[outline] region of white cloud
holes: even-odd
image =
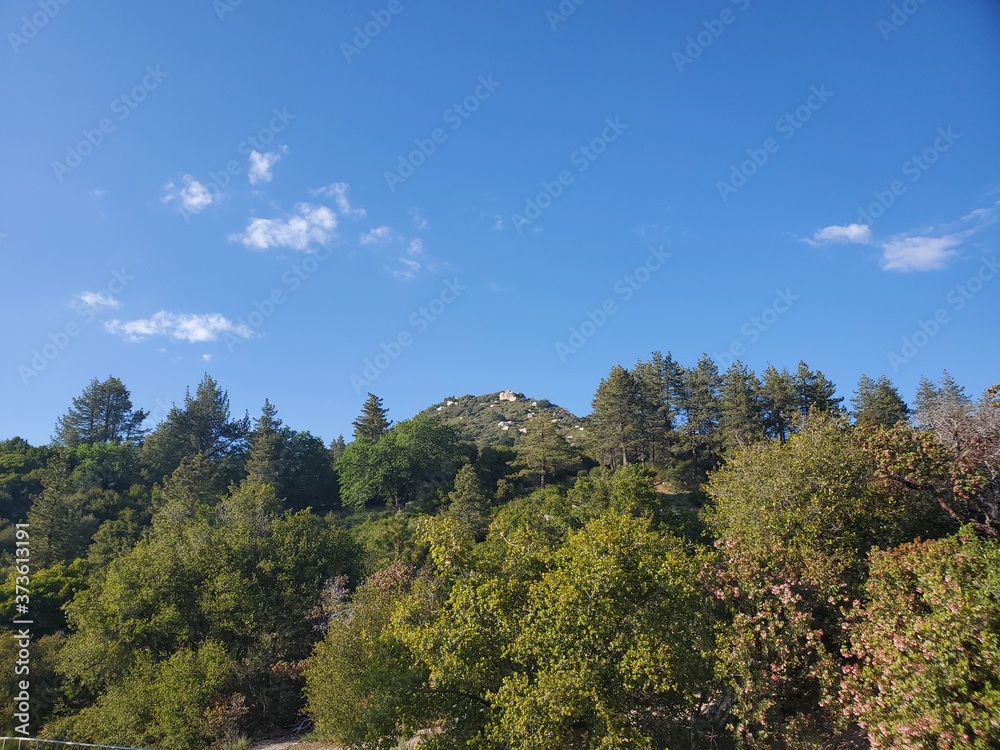
[[[249,158],[248,178],[251,185],[270,182],[273,178],[272,169],[280,160],[287,151],[287,146],[282,146],[279,151],[262,153],[255,150],[251,151]]]
[[[359,242],[362,246],[377,245],[382,245],[387,244],[394,239],[395,234],[390,227],[384,225],[372,229],[360,236]]]
[[[338,211],[343,215],[352,218],[363,218],[367,216],[367,211],[362,207],[352,207],[348,195],[350,189],[348,184],[343,182],[338,182],[316,190],[312,191],[314,195],[318,195],[334,199]]]
[[[956,254],[955,249],[962,243],[963,235],[950,235],[941,237],[908,236],[900,235],[882,244],[883,252],[881,265],[884,271],[916,271],[937,270],[943,268],[947,261]]]
[[[182,186],[178,187],[172,182],[167,183],[165,187],[166,194],[162,200],[166,203],[178,202],[184,211],[191,213],[198,213],[213,203],[217,197],[209,189],[189,174],[185,174],[182,179]]]
[[[408,243],[407,250],[408,255],[416,255],[423,254],[424,250],[424,245],[422,240],[418,238],[412,240]]]
[[[811,239],[804,240],[811,245],[834,244],[867,244],[871,242],[872,238],[870,227],[866,225],[856,224],[850,224],[845,226],[833,225],[818,230]]]
[[[305,252],[311,244],[325,244],[334,237],[337,226],[336,214],[327,206],[302,203],[297,206],[295,213],[284,219],[251,219],[245,231],[230,235],[229,240],[240,242],[246,247],[259,250],[265,250],[277,247],[289,248]]]
[[[72,303],[75,308],[93,311],[97,311],[105,309],[118,309],[122,306],[119,301],[107,292],[100,292],[84,291],[74,297]]]
[[[219,313],[201,314],[189,314],[160,311],[149,318],[126,321],[113,320],[106,323],[104,328],[110,333],[121,336],[131,343],[152,336],[165,336],[177,340],[198,343],[215,341],[221,334],[230,334],[243,339],[253,338],[253,331],[244,324],[235,323]]]
[[[97,199],[103,198],[106,194],[106,190],[103,188],[95,188],[90,191],[91,196]]]
[[[202,359],[206,362],[210,362],[212,358],[211,354],[206,353],[202,355]]]

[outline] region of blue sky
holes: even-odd
[[[156,419],[208,371],[228,390],[234,411],[256,414],[267,396],[286,423],[330,439],[349,429],[368,389],[382,396],[397,420],[447,396],[512,389],[586,414],[596,385],[612,366],[667,349],[686,365],[706,351],[724,365],[737,355],[756,370],[805,362],[824,371],[848,398],[861,374],[888,374],[911,399],[919,377],[949,371],[973,393],[1000,379],[997,340],[1000,283],[994,261],[1000,205],[1000,6],[988,0],[803,3],[719,0],[678,3],[360,1],[267,3],[257,0],[181,0],[165,3],[12,0],[0,12],[0,95],[5,103],[0,146],[0,259],[4,340],[0,364],[0,433],[46,443],[57,418],[92,377],[119,376]]]

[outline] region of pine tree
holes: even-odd
[[[111,376],[101,383],[95,377],[79,396],[74,398],[70,409],[57,423],[56,442],[71,447],[81,444],[139,442],[145,433],[141,426],[149,413],[133,409],[129,391],[119,379]]]
[[[246,466],[246,481],[251,484],[268,484],[274,487],[279,496],[283,496],[282,489],[279,484],[284,443],[281,420],[277,418],[277,409],[265,398],[261,416],[257,419],[254,431],[250,434],[250,451]]]
[[[387,410],[383,406],[382,399],[369,392],[360,416],[353,422],[354,430],[354,438],[368,440],[374,442],[389,430],[391,423],[387,418]]]
[[[720,393],[721,433],[724,444],[729,448],[744,448],[752,443],[762,440],[765,436],[764,402],[761,392],[762,386],[756,375],[740,361],[736,361],[722,377]]]
[[[471,464],[466,464],[457,472],[454,482],[454,490],[448,495],[449,501],[447,515],[456,520],[463,531],[478,539],[482,538],[489,524],[489,513],[488,509],[489,501],[479,481],[476,471]]]
[[[907,419],[909,409],[890,380],[883,375],[876,383],[865,375],[861,376],[855,395],[852,399],[853,414],[856,425],[860,427],[880,425],[889,427]]]
[[[761,390],[766,432],[769,437],[785,442],[795,426],[798,413],[798,399],[794,379],[786,369],[779,371],[770,364],[764,373]]]
[[[631,372],[620,366],[614,366],[607,379],[602,380],[592,401],[592,416],[598,447],[604,461],[614,469],[638,459],[642,453],[643,427],[639,389]]]
[[[520,475],[538,477],[541,487],[545,487],[546,479],[571,466],[578,460],[576,453],[554,424],[546,411],[533,417],[526,424],[526,433],[517,447],[517,459],[514,467],[521,468]]]
[[[685,424],[679,431],[681,438],[678,449],[683,457],[690,462],[690,479],[695,482],[702,481],[708,472],[719,464],[720,441],[718,431],[721,415],[719,399],[720,378],[717,366],[707,354],[703,354],[694,368],[685,370],[680,405]]]
[[[337,438],[333,441],[332,441],[329,449],[331,464],[335,465],[337,461],[343,453],[346,448],[346,443],[343,434],[339,434]]]
[[[820,370],[813,371],[809,369],[805,362],[800,361],[796,373],[793,377],[798,399],[798,408],[802,416],[807,416],[812,408],[825,413],[840,413],[840,404],[844,399],[835,397],[836,389],[835,385],[824,376]]]
[[[141,458],[151,472],[154,480],[158,481],[170,474],[178,467],[183,459],[200,453],[210,460],[231,464],[230,469],[235,473],[239,467],[235,461],[242,456],[250,426],[249,416],[236,420],[230,419],[229,397],[207,373],[199,384],[193,397],[188,390],[185,396],[183,407],[173,406],[162,424],[144,441]]]

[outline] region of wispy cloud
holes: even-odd
[[[844,226],[834,225],[822,228],[803,241],[813,246],[836,244],[858,244],[878,246],[882,252],[880,264],[884,271],[909,272],[940,270],[956,255],[965,240],[1000,219],[1000,202],[990,206],[973,210],[957,221],[921,230],[901,233],[884,240],[875,240],[868,225],[853,224]]]
[[[429,223],[424,216],[422,210],[418,208],[413,208],[408,211],[414,227],[417,231],[426,231],[429,227]]]
[[[251,219],[243,232],[230,235],[230,241],[240,242],[246,247],[258,250],[267,250],[273,248],[288,248],[300,251],[306,251],[314,244],[324,245],[334,238],[337,226],[337,219],[335,214],[328,206],[303,203],[298,205],[292,215],[279,219]]]
[[[168,182],[165,186],[165,194],[162,200],[166,203],[177,203],[184,210],[190,213],[198,213],[212,204],[216,197],[207,187],[195,179],[189,174],[185,174],[182,178],[180,187],[173,182]]]
[[[372,229],[360,236],[359,240],[359,244],[363,246],[384,245],[392,242],[396,235],[390,227],[384,225]]]
[[[253,338],[253,332],[247,325],[235,323],[219,313],[201,314],[191,314],[160,311],[149,318],[127,321],[113,320],[105,323],[105,329],[110,333],[122,336],[126,341],[135,342],[153,336],[165,336],[171,339],[193,343],[211,342],[217,340],[219,336],[227,333],[243,339]]]
[[[313,195],[327,197],[333,199],[338,211],[344,216],[356,219],[367,217],[367,211],[362,207],[353,207],[350,202],[348,195],[350,189],[348,184],[343,182],[338,182],[312,191]]]
[[[120,301],[107,292],[101,292],[85,291],[74,296],[71,305],[78,310],[97,311],[108,309],[119,309],[121,305]]]
[[[248,178],[251,185],[270,182],[273,177],[272,169],[288,151],[287,146],[281,146],[278,151],[272,152],[261,153],[255,150],[251,151],[249,158]]]

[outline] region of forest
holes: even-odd
[[[923,381],[909,403],[887,377],[861,377],[850,400],[808,364],[756,373],[738,361],[723,372],[707,355],[688,366],[659,351],[629,367],[614,366],[595,388],[591,414],[579,419],[543,400],[517,405],[524,420],[470,434],[435,408],[399,423],[374,393],[361,403],[352,436],[328,441],[284,424],[269,400],[253,418],[232,413],[226,390],[208,375],[155,426],[118,378],[92,379],[59,417],[50,444],[33,445],[15,436],[0,443],[0,607],[10,621],[26,602],[31,616],[30,675],[14,674],[22,643],[12,625],[0,632],[4,705],[0,734],[13,735],[19,723],[10,708],[23,680],[30,681],[30,728],[33,736],[128,747],[240,750],[259,738],[301,734],[353,748],[390,748],[418,736],[420,748],[1000,748],[1000,384],[973,395],[946,373]],[[501,411],[503,393],[464,401]]]

